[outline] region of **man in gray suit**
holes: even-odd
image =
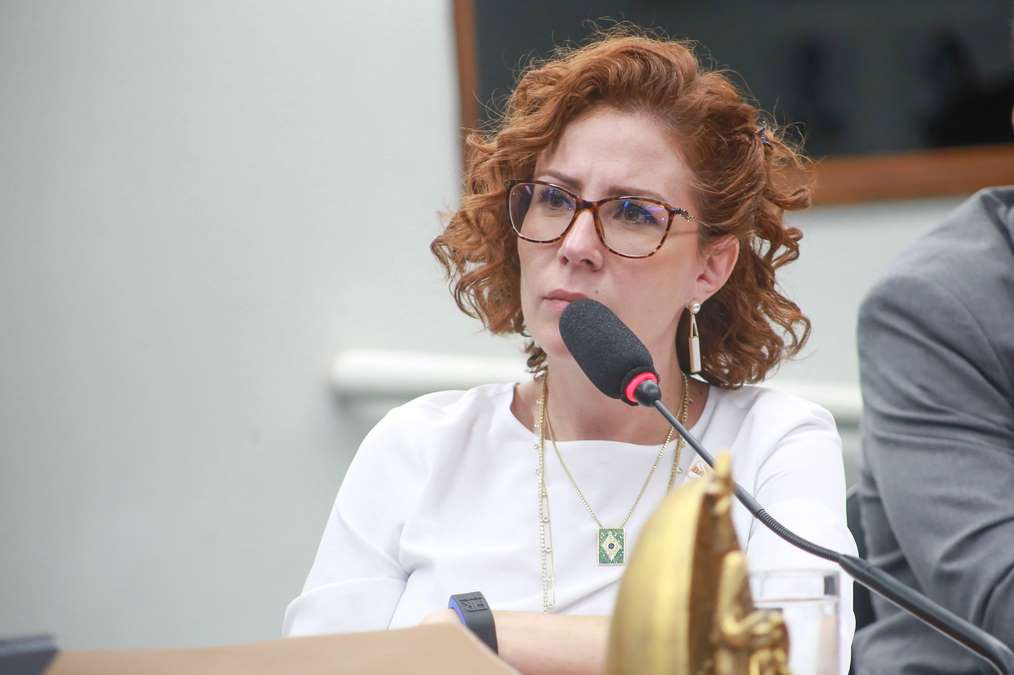
[[[1007,643],[1014,646],[1014,186],[981,190],[958,208],[941,225],[916,241],[865,299],[860,312],[858,333],[863,401],[863,464],[859,488],[869,561]],[[875,622],[856,634],[854,650],[857,673],[873,675],[953,675],[993,672],[984,662],[885,601],[874,597]]]

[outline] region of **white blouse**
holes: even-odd
[[[464,391],[446,391],[423,396],[390,411],[364,439],[342,483],[303,591],[286,609],[283,630],[287,636],[415,626],[427,613],[446,606],[450,594],[481,590],[494,610],[542,611],[538,538],[537,456],[534,436],[511,412],[514,384],[491,384]],[[822,406],[764,387],[746,386],[736,390],[710,389],[705,409],[691,431],[712,453],[724,448],[732,452],[734,478],[786,527],[828,548],[854,554],[856,549],[845,520],[845,485],[840,440],[832,417]],[[556,613],[611,615],[623,568],[598,564],[597,528],[547,442],[545,456],[556,578]],[[657,455],[660,446],[604,441],[570,441],[557,443],[567,465],[604,527],[619,527]],[[737,502],[733,511],[734,526],[751,569],[834,569],[834,565],[791,547],[758,522]],[[665,495],[672,459],[672,442],[625,529],[625,545],[629,556],[646,521]],[[842,662],[846,665],[854,627],[850,582],[843,574],[841,613]],[[685,446],[676,485],[708,472],[696,453]]]

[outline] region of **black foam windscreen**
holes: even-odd
[[[637,336],[604,304],[588,299],[581,299],[570,303],[560,317],[559,327],[562,339],[577,363],[596,387],[607,396],[620,399],[632,405],[637,403],[626,399],[625,390],[631,379],[640,373],[655,372],[651,355]]]

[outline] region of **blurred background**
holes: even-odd
[[[461,127],[488,124],[525,56],[543,56],[554,42],[582,39],[591,18],[631,19],[701,41],[715,64],[739,71],[761,104],[782,122],[797,121],[819,168],[818,206],[789,220],[805,231],[801,260],[786,269],[781,283],[811,317],[816,330],[803,358],[784,367],[769,384],[809,395],[832,409],[842,432],[850,478],[855,474],[860,418],[854,332],[859,300],[898,252],[980,185],[1012,181],[1010,2],[857,2],[849,15],[835,2],[731,2],[721,10],[677,1],[510,3],[487,0],[366,0],[339,2],[179,2],[0,0],[0,636],[51,631],[63,648],[208,645],[278,638],[283,608],[301,589],[336,490],[363,434],[389,406],[423,391],[523,375],[520,340],[490,337],[457,311],[427,246],[460,193]]]

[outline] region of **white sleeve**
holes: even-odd
[[[287,606],[283,623],[283,634],[288,636],[386,629],[401,597],[409,573],[399,559],[401,532],[425,481],[426,467],[399,412],[397,408],[390,412],[364,439],[346,473],[328,520],[313,564],[301,594]]]
[[[856,555],[856,544],[847,526],[845,506],[845,481],[841,442],[832,416],[822,407],[807,402],[804,414],[791,422],[789,428],[778,432],[779,437],[758,468],[751,491],[768,513],[790,530],[807,539],[832,550]],[[793,547],[755,519],[751,524],[746,550],[751,570],[778,569],[828,569],[839,573],[840,587],[839,620],[842,673],[847,673],[855,622],[852,606],[852,581],[836,565]]]

